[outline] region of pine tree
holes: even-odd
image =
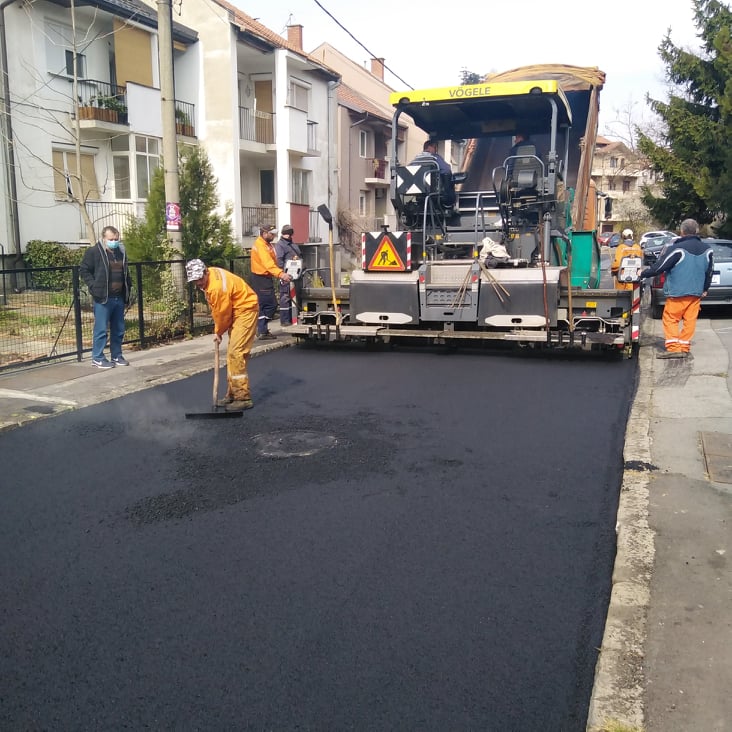
[[[205,151],[199,147],[187,147],[179,155],[179,189],[182,218],[182,233],[183,253],[185,259],[200,258],[209,265],[227,267],[230,259],[240,253],[234,243],[231,220],[232,210],[230,205],[226,206],[223,215],[217,214],[217,182]],[[165,216],[166,199],[163,168],[159,167],[152,175],[144,219],[134,221],[125,229],[124,238],[130,258],[136,261],[149,261],[170,259],[176,256],[167,243]]]
[[[657,221],[670,228],[675,227],[685,218],[691,217],[703,224],[713,223],[718,236],[732,235],[732,12],[728,5],[717,0],[693,0],[694,18],[701,44],[700,55],[696,55],[673,44],[668,33],[659,47],[659,54],[666,67],[666,77],[674,88],[667,101],[648,99],[650,105],[663,121],[665,129],[657,143],[643,133],[639,133],[639,149],[648,157],[656,171],[662,174],[662,197],[653,196],[648,188],[644,190],[643,199]]]
[[[180,200],[182,216],[182,226],[181,230],[184,255],[186,259],[200,258],[208,265],[227,266],[228,260],[238,253],[233,238],[233,231],[231,222],[232,208],[230,204],[226,205],[223,215],[215,213],[218,206],[217,183],[212,167],[204,150],[198,146],[185,148],[180,158],[179,173]]]

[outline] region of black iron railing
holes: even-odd
[[[78,266],[27,269],[0,269],[1,291],[5,293],[0,306],[0,371],[76,356],[79,361],[91,349],[94,316],[92,302],[84,284],[80,279]],[[125,314],[125,345],[143,349],[154,344],[212,331],[213,323],[204,296],[185,282],[183,260],[130,263],[130,272],[133,284],[133,299]],[[246,279],[250,273],[249,254],[228,261],[227,268]],[[179,296],[171,298],[170,291],[179,291]]]

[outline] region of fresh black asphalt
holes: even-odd
[[[380,351],[290,348],[251,361],[255,406],[240,419],[186,420],[184,414],[210,408],[211,372],[0,434],[0,586],[0,728],[31,730],[182,729],[223,730],[584,730],[595,664],[608,602],[625,424],[634,386],[636,362],[589,358],[534,358],[518,355],[400,349]]]

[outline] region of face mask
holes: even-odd
[[[118,248],[120,244],[120,240],[110,240],[106,242],[107,247],[114,250]]]

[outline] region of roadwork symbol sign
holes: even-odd
[[[404,271],[407,269],[402,260],[396,251],[391,241],[385,237],[377,249],[368,266],[368,270],[385,271],[391,270]]]

